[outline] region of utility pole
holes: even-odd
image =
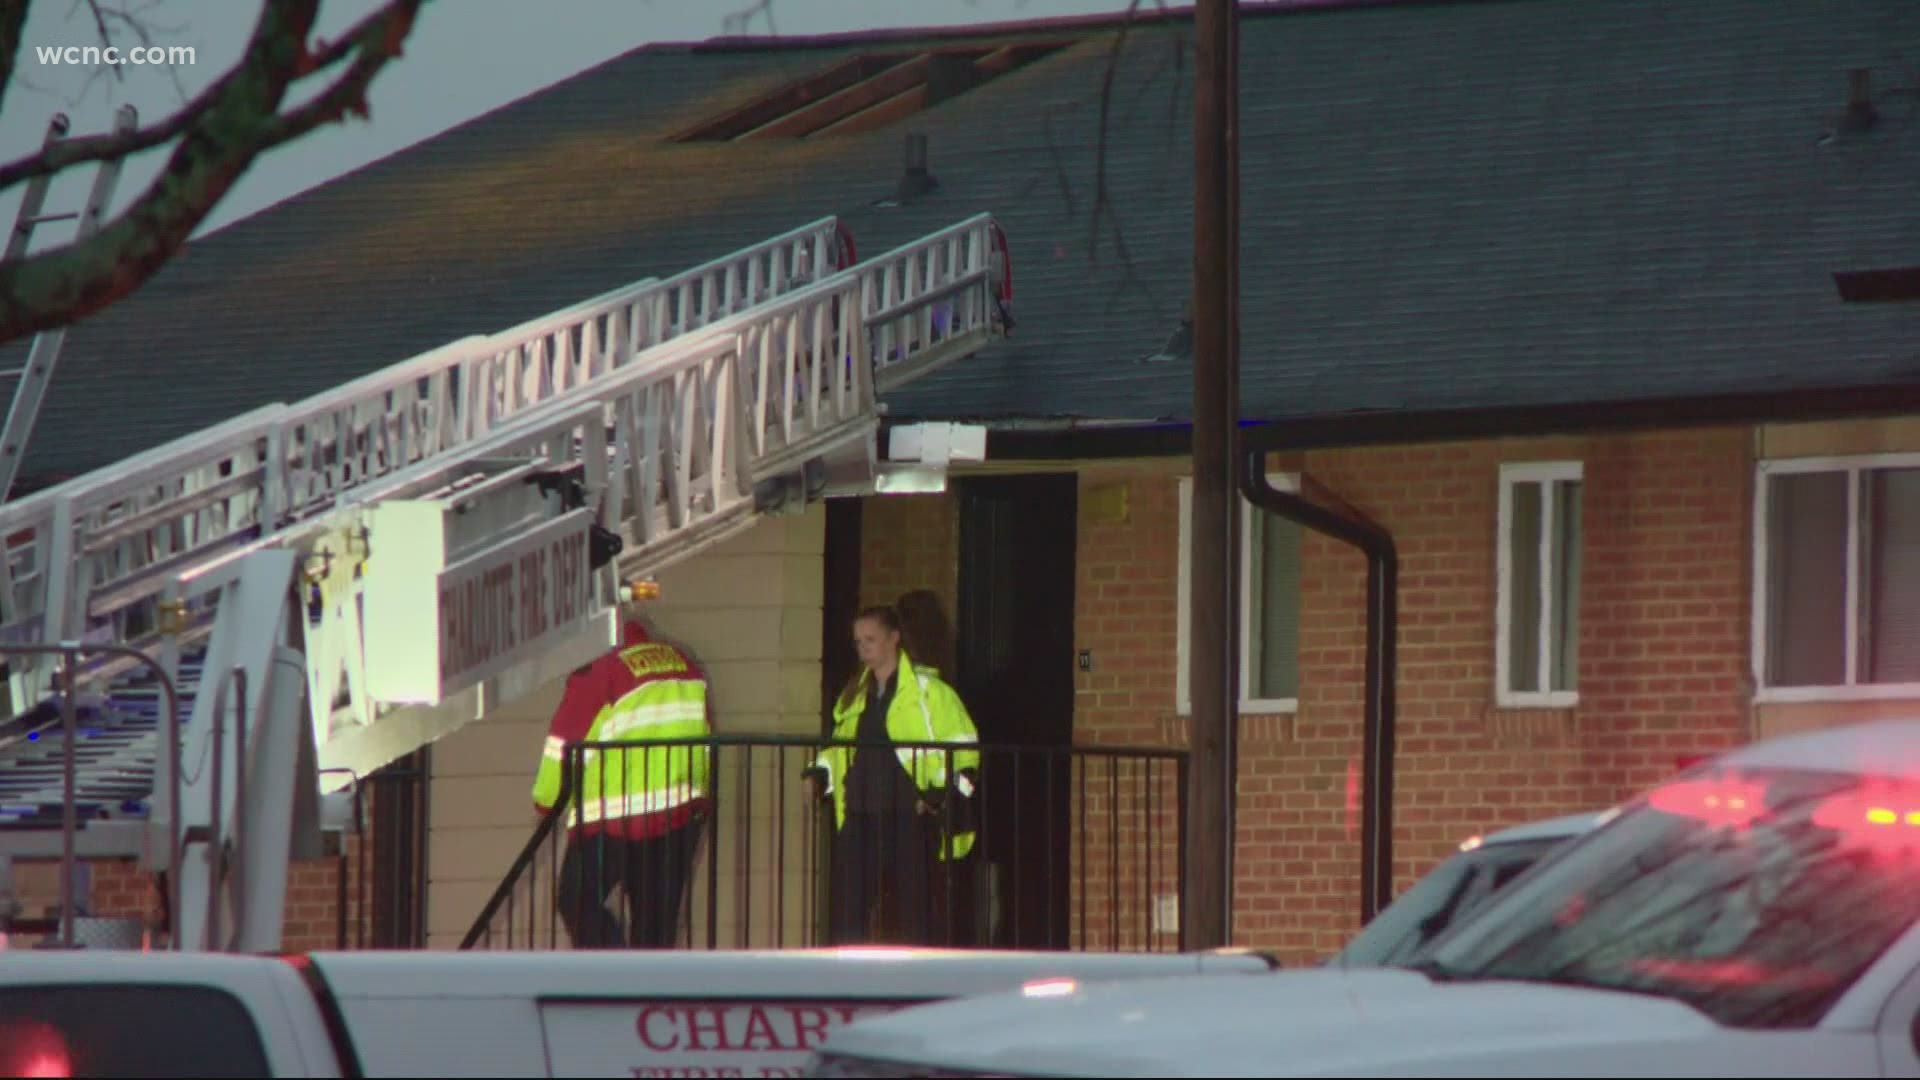
[[[1196,32],[1193,346],[1194,372],[1189,620],[1191,721],[1182,907],[1183,946],[1193,950],[1230,945],[1239,688],[1240,514],[1238,491],[1238,307],[1237,0],[1199,0],[1194,11]]]

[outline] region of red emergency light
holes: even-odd
[[[1827,799],[1814,809],[1810,819],[1814,825],[1839,832],[1848,842],[1862,846],[1885,849],[1908,849],[1920,846],[1920,793],[1873,790],[1867,790]]]
[[[1681,781],[1655,789],[1647,798],[1652,807],[1665,813],[1693,818],[1711,825],[1742,829],[1766,814],[1764,786],[1729,776],[1729,778]]]

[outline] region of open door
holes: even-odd
[[[1069,944],[1070,787],[1075,687],[1074,618],[1078,477],[1068,473],[972,478],[956,481],[960,515],[956,685],[974,718],[983,744],[1010,749],[983,754],[980,835],[969,894],[974,903],[969,938],[981,946],[1064,950]]]

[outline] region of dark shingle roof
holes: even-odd
[[[1360,411],[1521,405],[1920,381],[1920,305],[1842,305],[1832,270],[1920,263],[1920,91],[1903,56],[1920,48],[1920,4],[1907,0],[1481,0],[1249,14],[1242,29],[1243,411],[1267,419]],[[1191,27],[1175,22],[1132,28],[1114,88],[1106,170],[1110,209],[1095,262],[1089,263],[1100,89],[1112,28],[903,122],[865,134],[791,141],[669,144],[664,135],[872,45],[641,49],[200,240],[133,298],[74,330],[29,456],[28,471],[93,467],[271,400],[294,400],[462,335],[498,329],[646,274],[666,274],[830,212],[845,215],[867,254],[983,209],[1002,218],[1014,250],[1016,337],[892,395],[896,418],[1185,417],[1192,383],[1188,362],[1146,362],[1179,323],[1191,275]],[[898,180],[904,130],[927,132],[939,192],[905,206],[873,206]],[[1827,141],[1854,67],[1874,68],[1882,119],[1866,134]]]

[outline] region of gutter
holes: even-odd
[[[1272,420],[1241,419],[1241,446],[1283,452],[1525,437],[1569,436],[1900,416],[1920,412],[1920,375],[1908,381],[1802,387],[1733,394],[1462,408],[1426,411],[1389,409],[1282,417]],[[988,427],[988,460],[1051,460],[1182,455],[1190,451],[1191,421],[1164,418],[1132,426],[1110,421],[1028,420],[1016,423],[994,417],[974,420]]]
[[[1278,490],[1267,480],[1263,450],[1245,451],[1240,468],[1239,485],[1242,495],[1259,509],[1355,547],[1367,556],[1367,628],[1364,676],[1361,857],[1361,924],[1367,924],[1392,901],[1392,831],[1396,733],[1397,617],[1398,560],[1396,544],[1389,530],[1352,507],[1333,509],[1305,495]]]

